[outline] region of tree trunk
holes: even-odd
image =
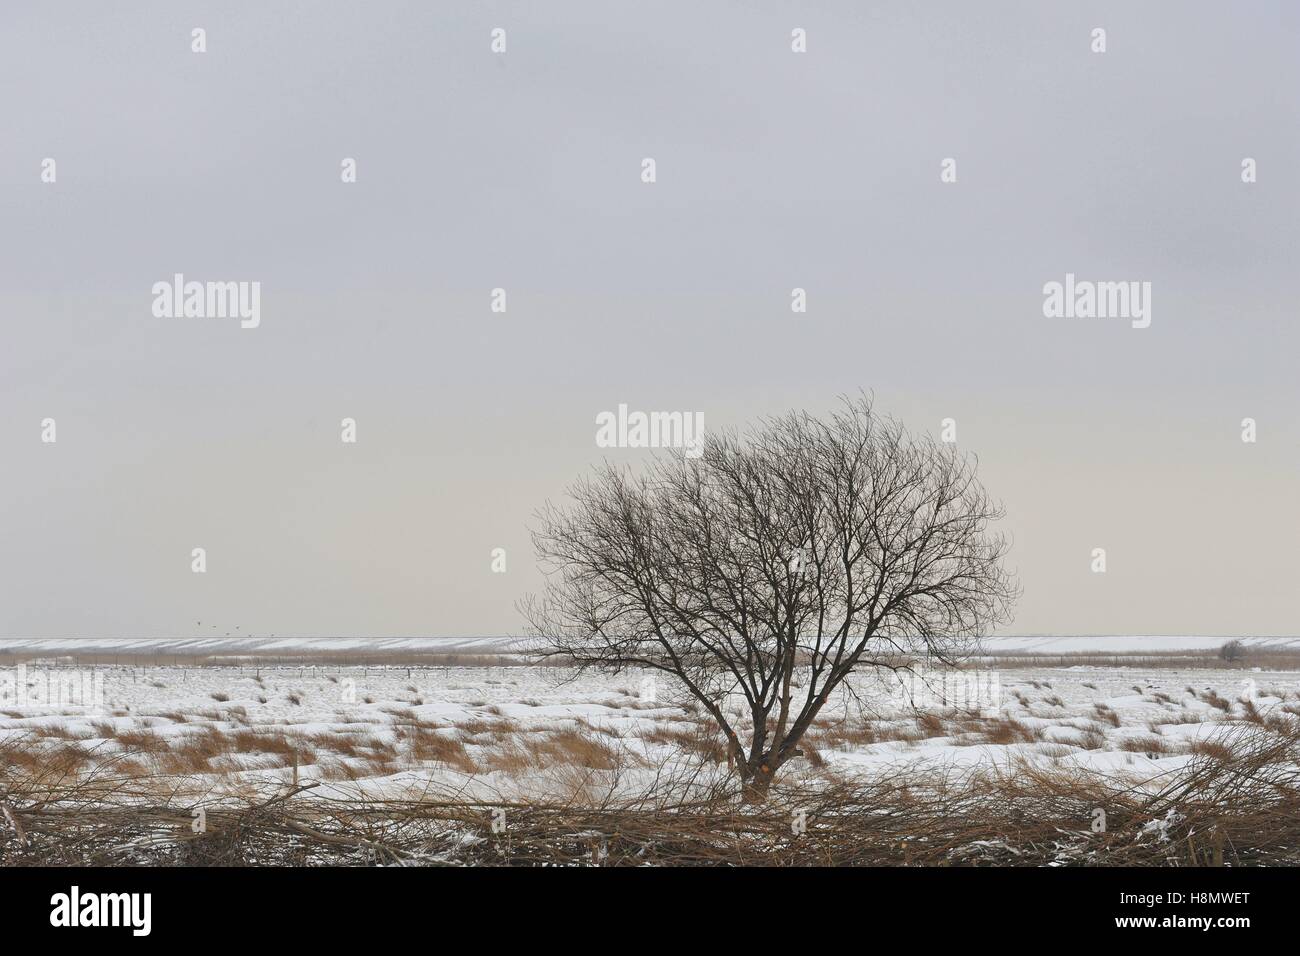
[[[749,767],[743,783],[742,796],[743,802],[748,805],[756,805],[765,803],[775,774],[775,770],[770,763],[760,760]]]

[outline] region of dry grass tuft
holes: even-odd
[[[473,775],[479,772],[479,768],[461,740],[452,734],[430,727],[418,724],[400,729],[398,735],[399,744],[397,751],[416,763],[427,763],[444,766],[465,774]]]
[[[1105,721],[1115,728],[1121,726],[1121,719],[1118,713],[1107,705],[1100,703],[1094,703],[1094,709],[1099,720]]]
[[[1141,753],[1147,755],[1172,753],[1172,749],[1168,741],[1161,737],[1153,735],[1127,737],[1118,742],[1118,749],[1126,752]]]
[[[994,718],[983,722],[982,733],[985,741],[992,744],[1008,745],[1018,743],[1033,743],[1043,740],[1043,729],[1012,718]]]
[[[712,763],[719,764],[726,762],[727,754],[725,744],[719,732],[711,725],[698,722],[691,722],[684,729],[676,725],[658,726],[641,738],[648,744],[676,747],[683,752]]]

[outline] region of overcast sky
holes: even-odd
[[[1300,240],[1300,7],[1289,3],[548,3],[4,3],[0,30],[0,636],[179,636],[216,633],[381,635],[514,633],[522,626],[514,601],[538,585],[526,529],[533,510],[606,454],[631,461],[644,452],[595,447],[595,415],[618,407],[699,411],[710,429],[801,406],[819,412],[860,387],[919,432],[953,418],[990,491],[1005,503],[1024,595],[1010,632],[1293,634],[1300,534],[1297,283]],[[1066,276],[1152,283],[1150,328],[1118,318],[1044,318],[1043,285]],[[261,321],[154,317],[152,286],[180,271],[187,279],[261,282]],[[340,441],[342,418],[357,419],[357,444]],[[807,289],[808,312],[791,312],[792,288]],[[489,310],[494,287],[507,289],[507,313]],[[1241,441],[1242,418],[1257,419],[1258,442]],[[191,573],[194,547],[207,549],[207,573]],[[507,549],[507,573],[491,572],[494,547]],[[791,52],[792,29],[807,30],[807,53]],[[341,182],[343,158],[356,158],[357,183]],[[193,28],[206,29],[207,53],[191,52]],[[506,29],[506,53],[490,50],[492,28]],[[940,182],[940,163],[955,158],[957,182]],[[1245,157],[1257,160],[1258,182],[1241,182]],[[57,442],[41,442],[43,419],[56,419]],[[655,159],[657,182],[641,182],[644,157]],[[1091,52],[1095,27],[1106,29],[1106,53]],[[1106,548],[1107,573],[1090,570],[1097,547]],[[56,160],[56,182],[41,182],[44,159]]]

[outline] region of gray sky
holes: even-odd
[[[1295,281],[1300,242],[1300,6],[1284,3],[486,3],[5,3],[0,14],[0,636],[164,636],[233,631],[261,634],[492,634],[520,628],[513,602],[538,584],[525,528],[534,509],[597,460],[595,414],[618,407],[701,411],[709,428],[798,407],[822,411],[861,387],[919,431],[952,416],[989,489],[1006,503],[1024,594],[1012,632],[1294,633],[1300,474]],[[1135,330],[1125,318],[1044,318],[1042,285],[1065,277],[1152,282],[1152,326]],[[178,271],[195,280],[261,281],[261,322],[153,317],[151,286]],[[508,313],[489,312],[491,288],[507,289]],[[190,572],[191,548],[207,548],[207,574]],[[358,420],[358,443],[340,442],[341,418]],[[791,313],[791,288],[807,289],[808,313]],[[808,53],[790,52],[792,28],[807,29]],[[358,183],[340,182],[342,158],[357,159]],[[490,572],[492,548],[507,549],[507,574]],[[507,53],[489,51],[491,28],[507,30]],[[958,182],[939,182],[943,158],[957,159]],[[1258,183],[1241,182],[1242,158],[1258,160]],[[1258,420],[1258,443],[1239,440],[1245,416]],[[641,183],[641,158],[657,160],[657,183]],[[207,53],[191,53],[192,28],[207,29]],[[1107,29],[1107,52],[1090,52],[1092,28]],[[45,417],[57,419],[57,444],[40,442]],[[43,158],[57,160],[57,183],[40,182]],[[1091,573],[1094,547],[1107,549],[1107,573]]]

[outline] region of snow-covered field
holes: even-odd
[[[0,749],[36,755],[33,762],[79,768],[111,767],[144,777],[183,777],[219,789],[294,780],[378,795],[450,787],[471,793],[520,795],[593,786],[645,787],[671,763],[691,762],[725,771],[718,736],[687,702],[677,700],[664,682],[637,675],[571,677],[560,669],[531,666],[474,667],[244,666],[113,666],[71,669],[32,662],[22,668],[0,668]],[[1236,724],[1300,719],[1300,672],[1078,666],[1066,668],[1011,668],[993,674],[992,693],[973,706],[951,706],[938,697],[937,685],[913,686],[910,700],[896,686],[865,677],[854,685],[859,701],[843,695],[826,708],[805,742],[806,757],[788,766],[790,775],[882,775],[926,769],[1012,766],[1021,760],[1042,766],[1079,767],[1151,780],[1178,770]],[[88,710],[59,705],[57,685],[71,677],[101,689],[102,707]]]

